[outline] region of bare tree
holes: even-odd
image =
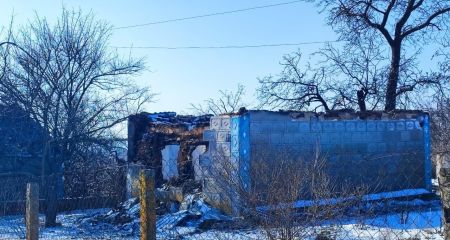
[[[215,99],[211,98],[204,100],[204,104],[191,104],[192,109],[198,113],[196,114],[212,114],[217,115],[237,112],[240,108],[249,106],[243,102],[243,98],[245,95],[245,88],[242,84],[238,84],[236,91],[220,90],[219,93],[219,98]]]
[[[285,108],[295,110],[314,110],[322,109],[326,111],[349,108],[358,108],[362,111],[378,109],[384,102],[383,89],[385,85],[383,80],[385,69],[386,60],[383,54],[383,50],[378,47],[378,43],[375,38],[371,37],[366,39],[360,39],[354,44],[347,44],[341,49],[337,48],[330,44],[326,44],[322,49],[312,55],[317,61],[312,63],[308,62],[302,63],[302,56],[300,52],[284,56],[281,64],[283,68],[282,72],[276,76],[270,76],[259,79],[260,86],[258,90],[258,97],[262,105],[271,108]]]
[[[108,41],[111,34],[111,28],[107,23],[96,20],[92,14],[85,15],[80,12],[70,11],[63,9],[62,14],[54,26],[50,26],[46,19],[37,17],[27,26],[18,33],[14,40],[21,49],[13,49],[11,53],[11,62],[7,65],[5,77],[0,84],[0,94],[7,97],[1,99],[6,103],[16,103],[47,131],[42,142],[44,147],[43,166],[43,174],[47,191],[46,226],[54,226],[56,218],[56,190],[57,178],[60,174],[64,163],[70,160],[80,143],[98,142],[115,136],[111,128],[124,121],[130,113],[137,112],[143,103],[151,98],[148,89],[137,87],[128,77],[143,71],[144,63],[142,59],[123,58],[108,48]]]
[[[375,32],[384,40],[385,45],[390,51],[390,64],[388,72],[385,94],[385,110],[390,111],[395,110],[399,96],[406,93],[416,90],[416,85],[436,84],[440,83],[440,79],[433,75],[431,77],[427,76],[419,77],[414,82],[402,84],[400,81],[402,68],[403,56],[407,42],[414,43],[413,47],[420,49],[424,45],[431,39],[440,33],[449,36],[447,31],[450,18],[450,3],[446,1],[430,0],[409,0],[405,1],[389,0],[385,1],[377,0],[341,0],[337,1],[331,0],[310,0],[316,3],[321,9],[328,12],[328,23],[339,33],[342,40],[346,40],[352,43],[359,39],[364,38],[369,34]]]

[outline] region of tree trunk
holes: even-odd
[[[360,111],[365,111],[367,110],[365,100],[365,93],[363,89],[361,89],[357,91],[357,100]]]
[[[443,211],[442,212],[442,220],[444,228],[444,239],[450,239],[450,155],[449,153],[437,154],[437,165],[436,169],[437,173],[440,192]]]
[[[54,144],[49,144],[49,149],[50,153],[47,156],[46,162],[47,170],[45,176],[45,183],[46,193],[45,195],[46,199],[45,222],[45,227],[53,227],[57,225],[56,221],[57,211],[57,190],[56,186],[57,176],[57,166],[56,162]]]
[[[389,73],[387,86],[386,93],[385,111],[392,111],[396,109],[397,88],[399,77],[399,73],[401,54],[401,45],[400,43],[396,43],[391,46],[391,52],[392,52],[390,69]]]

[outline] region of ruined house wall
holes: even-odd
[[[157,186],[161,186],[164,182],[171,181],[175,184],[180,183],[187,179],[195,179],[195,168],[194,164],[198,162],[198,157],[206,147],[208,143],[203,140],[203,132],[205,128],[209,126],[209,115],[203,116],[186,116],[178,115],[173,112],[164,112],[162,113],[142,113],[130,116],[128,122],[128,162],[129,166],[127,176],[127,188],[128,196],[134,196],[137,191],[133,188],[136,188],[135,179],[138,177],[139,169],[146,168],[150,168],[155,170],[155,179]]]
[[[428,114],[419,112],[401,112],[393,114],[380,113],[364,114],[352,114],[344,113],[337,115],[317,115],[312,113],[273,112],[261,111],[251,111],[244,114],[233,116],[212,117],[210,130],[204,133],[206,139],[217,148],[211,148],[204,167],[211,166],[211,152],[224,151],[229,161],[237,163],[237,171],[242,180],[244,189],[255,183],[250,178],[250,170],[253,162],[257,160],[268,160],[273,159],[283,151],[298,158],[309,159],[318,151],[326,158],[327,171],[334,183],[346,182],[354,186],[368,185],[370,193],[389,192],[415,188],[419,194],[431,190],[431,170]],[[215,179],[205,177],[204,182],[204,190],[211,199],[218,199],[217,190],[214,186]]]

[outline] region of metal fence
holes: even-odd
[[[157,190],[157,239],[339,239],[443,239],[442,209],[438,181],[434,178],[432,192],[421,191],[414,186],[400,190],[387,192],[373,191],[359,187],[336,188],[333,180],[305,167],[308,172],[291,171],[301,175],[290,176],[286,171],[264,175],[267,181],[261,181],[259,186],[249,190],[245,193],[236,193],[240,199],[246,203],[238,216],[228,215],[207,203],[213,201],[204,196],[201,188],[193,189],[183,188],[182,184],[166,183]],[[43,225],[45,218],[45,199],[41,198],[40,207],[40,239],[140,239],[139,201],[134,198],[125,200],[125,166],[112,167],[86,170],[82,176],[79,172],[66,171],[63,175],[64,197],[58,201],[58,217],[59,226],[47,228]],[[36,179],[29,176],[17,175],[1,175],[0,180],[0,207],[0,239],[21,239],[25,237],[24,200],[26,183],[32,181],[41,183],[42,179]],[[312,197],[292,203],[282,201],[302,194],[299,190],[290,188],[301,183]],[[398,181],[407,181],[414,183],[407,175],[401,175]],[[163,193],[174,193],[169,198]],[[181,199],[177,194],[176,190],[180,190]],[[271,170],[278,170],[273,165]],[[40,185],[41,191],[46,186]],[[46,196],[43,191],[40,196]]]

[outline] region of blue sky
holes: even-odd
[[[149,86],[158,94],[157,101],[146,106],[148,112],[163,111],[176,111],[180,113],[189,113],[191,103],[198,103],[207,98],[218,96],[218,90],[234,90],[239,82],[247,88],[246,102],[254,102],[257,78],[280,72],[279,61],[283,55],[299,49],[308,54],[320,48],[321,44],[309,45],[243,49],[200,49],[166,50],[132,49],[131,54],[136,57],[146,57],[149,70],[135,78],[139,85]],[[111,40],[111,46],[203,46],[248,45],[321,41],[330,41],[338,39],[331,28],[325,24],[325,15],[320,15],[311,3],[297,2],[292,4],[237,13],[154,25],[137,28],[114,30]],[[100,19],[104,20],[117,27],[232,10],[279,3],[288,2],[288,0],[252,0],[246,1],[230,0],[226,1],[196,0],[145,1],[89,0],[54,1],[46,0],[17,0],[11,1],[1,0],[0,21],[2,25],[8,24],[10,16],[14,14],[15,24],[20,25],[33,18],[35,13],[50,20],[55,19],[60,13],[62,7],[80,9],[86,12],[91,11]],[[131,50],[120,50],[123,54],[128,54]]]

